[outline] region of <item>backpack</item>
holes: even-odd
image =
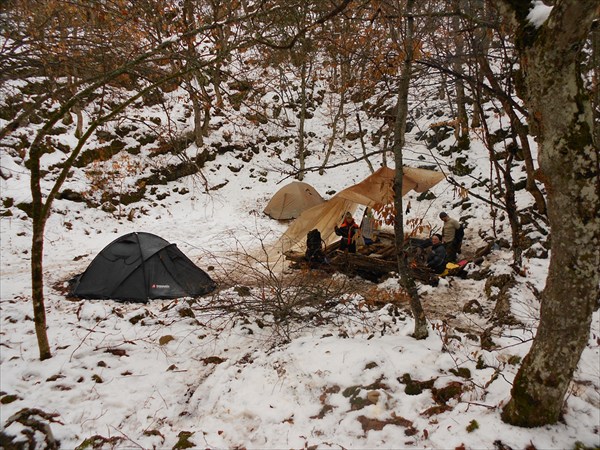
[[[325,260],[325,255],[323,251],[321,234],[318,229],[314,229],[309,231],[307,235],[306,247],[305,258],[311,263],[323,263]]]
[[[464,224],[460,224],[460,227],[456,230],[454,239],[454,243],[458,245],[460,245],[461,244],[464,237]]]
[[[454,240],[454,244],[456,251],[457,254],[460,254],[462,250],[462,241],[464,237],[464,228],[465,228],[464,224],[460,224],[460,227],[456,230]]]

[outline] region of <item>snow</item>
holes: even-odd
[[[443,279],[438,287],[418,286],[428,319],[429,337],[423,341],[411,338],[414,324],[405,303],[370,304],[374,297],[398,293],[398,280],[392,277],[378,285],[336,274],[331,280],[359,287],[356,293],[339,298],[329,320],[292,323],[290,330],[278,329],[273,318],[249,312],[245,318],[214,306],[225,299],[244,300],[220,269],[236,261],[236,252],[243,248],[257,250],[257,241],[274,242],[288,226],[268,218],[261,212],[284,176],[273,171],[284,163],[262,152],[247,165],[228,153],[207,164],[204,173],[211,186],[227,182],[223,188],[206,194],[192,176],[159,187],[168,197],[156,202],[144,201],[135,206],[144,210],[131,221],[63,199],[56,202],[46,231],[44,270],[48,333],[53,357],[40,362],[32,318],[30,271],[31,224],[22,211],[12,207],[13,216],[0,219],[1,243],[0,416],[4,433],[25,439],[20,422],[8,422],[22,408],[36,408],[55,417],[46,421],[61,448],[74,448],[96,435],[105,439],[102,448],[173,448],[186,431],[194,448],[491,448],[500,444],[513,448],[572,449],[578,441],[588,447],[600,446],[600,387],[599,314],[595,313],[590,337],[565,404],[564,422],[530,430],[504,424],[500,417],[502,406],[509,400],[511,383],[534,337],[540,305],[533,292],[544,288],[548,259],[527,259],[526,272],[512,292],[513,312],[525,325],[495,331],[496,350],[483,350],[476,337],[488,326],[484,316],[462,312],[462,306],[475,299],[489,315],[494,306],[484,293],[485,280]],[[68,299],[56,288],[84,269],[104,246],[131,230],[152,232],[173,242],[200,267],[216,266],[209,273],[221,282],[222,289],[216,297],[155,301],[142,305],[105,301]],[[453,188],[444,181],[434,188],[436,200],[418,202],[415,193],[407,195],[413,205],[409,218],[422,217],[436,228],[440,226],[437,215],[443,208],[452,218],[462,215]],[[305,179],[321,193],[339,191],[370,174],[365,163],[328,170],[324,178],[312,172]],[[2,171],[12,176],[1,180],[2,195],[22,202],[28,198],[28,172],[2,153]],[[475,201],[465,240],[465,252],[473,252],[482,242],[476,231],[491,229],[490,209]],[[496,274],[507,273],[512,254],[498,247],[482,264]],[[433,392],[459,382],[463,393],[446,401],[446,409],[437,411]],[[418,382],[433,381],[433,385],[414,395],[407,394],[405,373]],[[487,161],[485,148],[474,141],[470,161]],[[427,153],[423,145],[413,140],[407,161]],[[326,136],[326,125],[316,123],[312,130]],[[75,188],[86,182],[82,174],[70,181]],[[256,181],[259,170],[267,172],[267,182]],[[470,376],[459,376],[458,368],[469,369]],[[242,166],[240,172],[229,172],[228,165]],[[361,154],[360,144],[353,142],[351,150]],[[510,229],[505,221],[502,236],[507,237]],[[55,164],[58,153],[47,160]]]
[[[526,19],[536,28],[542,26],[549,16],[554,6],[549,6],[545,5],[543,1],[539,0],[532,0],[532,8],[528,14]]]

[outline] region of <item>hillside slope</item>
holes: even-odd
[[[600,446],[599,313],[565,407],[564,423],[530,431],[502,424],[499,409],[509,399],[511,381],[534,336],[547,269],[546,228],[528,230],[533,243],[522,274],[513,275],[511,253],[505,246],[511,235],[506,215],[471,194],[489,199],[490,156],[474,130],[469,150],[458,149],[450,126],[430,126],[451,119],[444,101],[419,88],[414,94],[405,164],[442,170],[471,192],[467,195],[445,180],[425,195],[407,194],[407,224],[421,222],[439,227],[438,213],[443,210],[469,224],[462,252],[468,257],[491,241],[494,249],[479,265],[469,265],[470,279],[443,279],[438,287],[419,286],[421,297],[430,321],[430,337],[422,342],[411,339],[412,320],[394,277],[378,285],[361,279],[317,273],[301,279],[291,270],[258,272],[245,265],[242,256],[253,255],[281,236],[287,226],[261,213],[267,202],[294,170],[295,129],[248,120],[246,109],[227,108],[227,120],[215,116],[203,149],[184,139],[192,123],[179,91],[163,94],[172,107],[167,118],[161,106],[138,104],[118,123],[108,125],[89,142],[84,158],[74,169],[54,206],[46,232],[44,266],[49,336],[54,357],[40,363],[31,318],[29,179],[19,142],[41,125],[35,124],[2,142],[2,217],[0,224],[2,250],[0,383],[4,439],[24,442],[28,438],[42,446],[58,440],[61,448],[183,448],[187,446],[217,448],[564,448]],[[214,295],[199,299],[153,301],[143,305],[67,298],[67,280],[84,270],[95,255],[118,236],[134,231],[152,232],[172,242],[216,279],[221,288]],[[348,119],[347,138],[339,141],[324,176],[310,171],[304,179],[327,198],[371,173],[365,160],[344,164],[381,145],[376,136],[381,118],[362,109],[365,139],[361,142],[356,121]],[[307,123],[309,166],[318,168],[329,133],[327,100],[317,102]],[[301,281],[320,301],[282,319],[274,305],[292,308],[298,295],[281,280]],[[47,189],[65,154],[59,150],[44,157]],[[74,124],[66,124],[52,136],[56,142],[72,143]],[[498,323],[496,307],[509,299],[512,322]],[[503,135],[500,113],[488,104],[491,130]],[[518,191],[518,209],[529,209],[533,199],[522,189]],[[165,124],[179,123],[180,129],[171,140]],[[265,108],[275,108],[273,93],[264,95]],[[190,175],[190,160],[201,164],[201,173]],[[293,123],[296,119],[291,105],[281,112]],[[377,168],[382,158],[373,156],[369,160]],[[163,124],[150,132],[148,123]]]

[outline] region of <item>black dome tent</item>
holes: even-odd
[[[128,301],[144,302],[150,299],[164,299],[182,297],[194,297],[206,294],[214,290],[217,284],[202,270],[198,267],[173,244],[156,235],[143,232],[133,232],[120,237],[105,247],[94,259],[83,274],[77,277],[74,283],[72,294],[77,297],[95,299],[110,299]]]

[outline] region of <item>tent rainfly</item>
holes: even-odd
[[[340,223],[346,211],[354,213],[359,205],[374,207],[375,205],[392,203],[394,199],[394,186],[395,170],[387,167],[382,167],[359,183],[343,190],[324,203],[313,207],[303,212],[290,226],[276,244],[276,251],[283,253],[291,250],[304,251],[306,244],[306,236],[309,231],[316,228],[321,232],[322,239],[328,246],[340,238],[335,235],[334,226]],[[403,171],[402,196],[412,190],[423,193],[438,183],[445,177],[442,173],[424,169],[404,167]]]
[[[283,220],[297,218],[304,211],[325,201],[317,191],[310,185],[304,182],[294,181],[281,188],[272,198],[264,209],[264,213],[274,219]]]
[[[74,282],[72,293],[75,297],[95,299],[111,299],[124,301],[145,302],[150,299],[165,299],[183,297],[195,297],[209,293],[216,288],[216,284],[203,270],[198,267],[173,244],[153,234],[142,232],[134,232],[120,237],[105,247],[94,259],[83,274],[79,275]]]

